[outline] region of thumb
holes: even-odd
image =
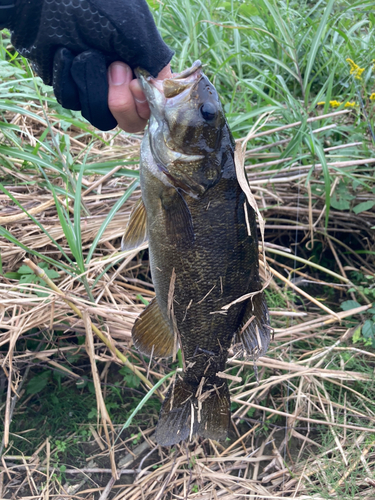
[[[108,75],[109,88],[108,99],[108,105],[113,115],[122,129],[130,133],[134,133],[143,130],[147,122],[146,118],[139,116],[135,100],[130,88],[130,83],[133,79],[133,74],[131,68],[126,64],[122,62],[115,62],[110,65]]]

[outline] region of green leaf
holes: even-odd
[[[120,436],[123,430],[130,426],[131,423],[134,417],[140,410],[146,402],[150,399],[153,394],[164,382],[164,381],[173,376],[176,372],[175,370],[174,370],[169,373],[160,379],[147,393],[134,410],[132,411],[127,420],[120,431],[117,437],[115,443]]]
[[[97,417],[97,408],[92,408],[90,412],[88,414],[88,419],[92,419]]]
[[[348,197],[344,196],[346,195],[339,197],[335,192],[331,198],[331,206],[337,210],[349,210],[350,208],[350,194]]]
[[[63,249],[59,244],[50,234],[39,221],[27,212],[27,211],[11,193],[0,183],[0,190],[4,192],[27,216],[31,218],[31,219],[48,237],[57,247],[68,261],[71,263],[73,262],[70,259],[66,254]],[[30,270],[27,272],[33,272],[27,267],[29,266],[22,266],[20,267],[25,267]]]
[[[4,277],[8,278],[9,279],[20,279],[20,274],[17,272],[7,272],[9,273],[5,273]]]
[[[365,202],[363,202],[357,205],[353,208],[353,212],[356,214],[369,210],[375,205],[375,201],[371,200]]]
[[[350,210],[350,202],[356,197],[349,193],[347,185],[343,182],[341,180],[337,186],[335,191],[331,197],[331,206],[338,210]]]
[[[22,275],[20,278],[19,282],[23,284],[34,283],[37,281],[37,277],[33,274],[29,274],[31,275]]]
[[[324,151],[320,143],[316,137],[311,133],[311,138],[313,142],[316,153],[321,163],[324,178],[325,190],[326,217],[325,218],[325,227],[327,228],[328,224],[329,214],[331,203],[331,198],[330,194],[331,188],[331,181],[328,167]]]
[[[35,292],[36,295],[40,297],[47,297],[52,293],[50,292],[46,292],[40,291],[36,289]],[[38,284],[43,285],[41,286],[47,287],[47,284],[42,279],[38,279]]]
[[[76,242],[76,246],[78,253],[76,257],[78,266],[79,266],[81,273],[85,273],[85,267],[84,263],[82,247],[81,226],[81,199],[82,181],[84,172],[84,168],[86,163],[88,152],[86,154],[80,170],[76,186],[75,198],[74,203],[74,234]]]
[[[119,372],[123,377],[127,387],[132,388],[138,388],[140,384],[140,379],[128,368],[124,366],[119,370]]]
[[[309,54],[306,66],[304,73],[304,78],[303,85],[305,90],[307,89],[311,72],[315,63],[315,59],[319,48],[321,46],[322,38],[324,32],[327,28],[328,24],[328,20],[332,10],[335,0],[329,0],[324,10],[324,13],[321,20],[317,30],[309,48]]]
[[[369,339],[375,339],[375,322],[374,324],[371,320],[367,320],[362,327],[362,334],[364,338]]]
[[[0,153],[11,158],[15,158],[32,163],[34,165],[38,166],[42,166],[50,170],[52,170],[58,173],[61,173],[59,169],[49,161],[48,162],[48,157],[44,154],[44,158],[40,158],[40,157],[27,152],[27,148],[23,151],[18,151],[13,148],[4,146],[0,146]]]
[[[26,274],[34,274],[32,270],[26,265],[22,265],[18,270],[18,273],[23,275]],[[44,264],[45,263],[41,263],[40,265]]]
[[[28,395],[32,395],[36,394],[44,389],[47,385],[49,381],[50,375],[50,371],[45,371],[35,376],[28,382],[26,392]]]
[[[58,397],[54,394],[52,394],[51,398],[51,402],[55,405],[59,405],[60,402]]]
[[[342,302],[340,307],[345,311],[346,311],[360,307],[360,304],[354,300],[348,300],[344,302]]]
[[[76,382],[76,384],[77,388],[81,389],[85,387],[86,387],[87,383],[88,382],[86,377],[83,377],[79,379]]]
[[[108,225],[117,212],[138,186],[139,184],[138,180],[134,180],[129,186],[128,188],[121,198],[117,201],[108,214],[106,218],[99,229],[97,234],[91,246],[86,259],[86,264],[89,264],[90,261],[99,241]]]
[[[44,270],[48,277],[53,278],[58,278],[61,276],[55,270],[51,269],[48,268],[48,264],[45,262],[41,262],[39,265],[40,268]],[[27,267],[29,270],[28,266],[24,266]],[[42,280],[43,282],[45,281],[43,280]],[[31,269],[30,271],[32,272]]]
[[[360,341],[361,337],[361,328],[359,325],[358,327],[355,331],[352,338],[353,343],[356,343]]]
[[[62,262],[57,261],[30,248],[25,245],[12,235],[9,231],[4,228],[0,226],[0,236],[4,237],[9,241],[13,243],[27,252],[32,255],[36,256],[40,259],[49,262],[59,268],[66,271],[67,273],[71,275],[71,269],[67,265]]]
[[[60,278],[60,274],[54,270],[53,269],[50,269],[46,270],[46,272],[47,276],[51,279],[55,279]]]
[[[47,183],[49,188],[53,195],[57,212],[63,231],[68,243],[70,249],[74,256],[77,263],[79,262],[80,256],[79,258],[80,252],[77,247],[76,237],[74,231],[74,226],[71,222],[66,210],[64,206],[61,205],[57,197],[56,190],[54,186],[50,181],[43,169],[39,168]]]

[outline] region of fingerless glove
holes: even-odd
[[[56,97],[63,107],[75,110],[81,110],[84,117],[101,130],[108,130],[115,127],[117,122],[109,111],[107,103],[108,95],[107,69],[110,63],[120,59],[132,67],[141,66],[155,76],[169,63],[173,53],[161,38],[145,0],[11,0],[0,0],[0,26],[7,27],[11,30],[13,44],[20,53],[31,61],[36,72],[43,80],[45,84],[53,85]]]

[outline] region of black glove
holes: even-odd
[[[117,123],[107,106],[108,94],[107,69],[110,63],[120,59],[131,67],[141,66],[155,76],[169,63],[173,53],[161,38],[145,0],[0,0],[0,28],[6,27],[10,29],[12,34],[11,41],[20,54],[32,61],[34,68],[45,84],[52,85],[58,102],[65,108],[82,111],[82,115],[98,128],[102,130],[114,129]]]

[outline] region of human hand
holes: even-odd
[[[13,44],[19,52],[33,63],[33,67],[46,84],[53,85],[57,100],[65,108],[82,111],[82,115],[94,125],[102,130],[108,130],[115,127],[117,123],[108,106],[108,92],[107,67],[115,61],[122,61],[132,67],[141,66],[155,76],[169,63],[173,53],[163,42],[158,32],[145,0],[0,0],[0,28],[6,27],[11,30]],[[2,8],[11,1],[11,10]],[[1,16],[7,11],[6,17]]]
[[[108,104],[110,110],[117,121],[119,126],[126,132],[133,133],[143,130],[150,115],[150,110],[145,96],[137,79],[133,77],[132,69],[127,65],[121,62],[116,62],[111,64],[108,74],[109,84]],[[158,74],[157,79],[163,80],[172,76],[170,65],[169,64]]]

